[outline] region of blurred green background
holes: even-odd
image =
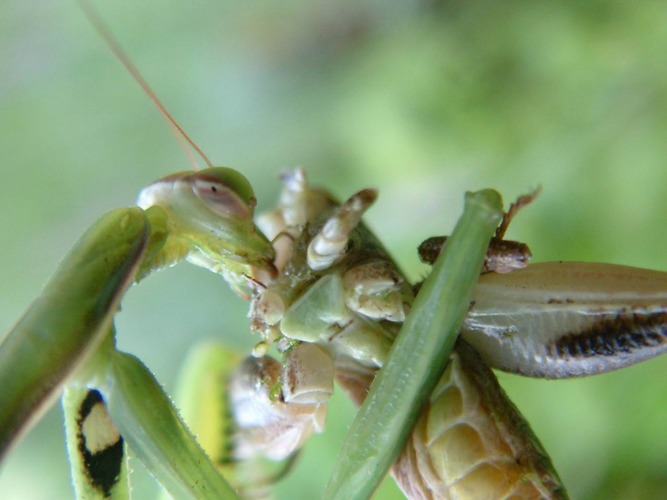
[[[461,210],[463,191],[488,187],[500,189],[507,202],[541,184],[542,196],[516,219],[507,237],[529,242],[536,261],[567,260],[601,261],[667,270],[667,63],[667,4],[661,1],[546,2],[341,2],[267,1],[245,2],[148,0],[100,4],[102,13],[163,102],[215,162],[237,167],[254,183],[261,209],[271,208],[279,192],[278,173],[298,165],[305,166],[312,181],[344,197],[363,187],[379,187],[380,196],[367,221],[414,280],[426,271],[416,261],[415,245],[430,235],[450,232]],[[3,190],[0,199],[0,331],[8,331],[78,236],[100,214],[113,207],[132,204],[140,188],[159,176],[190,167],[163,121],[72,2],[8,0],[0,5],[0,152]],[[619,372],[583,380],[543,381],[498,374],[502,384],[534,427],[574,498],[649,498],[667,495],[667,359],[657,359]],[[219,336],[245,350],[254,342],[247,333],[246,304],[231,294],[218,277],[184,265],[155,276],[129,293],[118,321],[121,347],[141,357],[170,390],[187,347],[199,339]],[[0,498],[70,498],[60,412],[57,407],[21,442],[0,472]],[[293,475],[278,487],[278,498],[318,498],[353,410],[343,398],[332,405],[328,432],[311,440]],[[145,498],[153,484],[138,471],[135,498]],[[376,498],[393,498],[397,493],[388,486]]]

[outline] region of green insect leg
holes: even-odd
[[[115,500],[123,500],[129,498],[129,488],[126,446],[122,437],[110,417],[101,394],[96,390],[77,387],[68,387],[64,392],[62,402],[65,420],[68,453],[71,467],[73,484],[77,498],[94,499],[109,498]]]

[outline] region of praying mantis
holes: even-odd
[[[498,179],[498,174],[492,171],[493,166],[505,162],[496,162],[485,170],[480,169],[475,173],[485,178],[494,180],[482,184],[490,183],[498,186],[509,197],[535,182],[541,181],[546,189],[543,198],[526,212],[513,230],[521,231],[524,224],[528,226],[541,224],[545,227],[536,234],[512,234],[513,237],[530,242],[536,257],[540,260],[553,260],[561,258],[569,260],[578,259],[586,259],[602,261],[610,260],[620,263],[657,268],[664,268],[661,249],[663,248],[660,231],[651,228],[660,228],[665,212],[659,194],[659,186],[664,185],[661,171],[649,170],[650,161],[646,163],[632,163],[632,171],[624,170],[625,165],[621,165],[616,169],[612,166],[601,171],[606,181],[605,185],[600,185],[598,176],[575,175],[569,175],[565,172],[555,172],[554,170],[534,171],[519,167],[503,172],[504,179]],[[655,381],[660,379],[656,376],[646,375],[646,381],[627,382],[623,377],[661,365],[662,360],[656,360],[648,363],[649,367],[640,366],[611,375],[603,377],[611,381],[609,385],[626,388],[618,393],[614,403],[606,402],[606,406],[611,407],[607,413],[601,410],[581,411],[589,416],[582,421],[566,426],[552,424],[555,435],[563,434],[565,428],[568,433],[594,434],[594,444],[586,446],[583,442],[583,436],[579,435],[577,439],[572,438],[576,443],[576,455],[581,463],[603,463],[609,458],[605,447],[614,445],[600,445],[603,438],[600,434],[605,433],[604,438],[617,436],[620,427],[628,428],[627,420],[621,419],[615,425],[611,420],[618,417],[617,413],[625,411],[626,397],[633,397],[633,403],[639,404],[644,400],[649,400],[648,407],[644,406],[644,410],[635,409],[631,412],[643,415],[643,426],[645,431],[661,419],[657,406],[664,393]],[[545,402],[534,405],[541,408],[537,416],[542,413],[556,415],[559,406],[570,408],[588,408],[590,402],[586,403],[580,397],[569,395],[570,388],[580,384],[589,388],[586,396],[599,398],[601,393],[610,393],[613,389],[600,387],[601,382],[591,379],[587,381],[559,383],[552,384],[537,381],[512,380],[507,382],[531,386],[539,392],[549,392],[547,396],[542,396]],[[405,173],[399,182],[391,180],[390,170],[382,170],[383,181],[380,185],[377,180],[378,170],[362,173],[358,173],[353,182],[336,189],[342,196],[367,185],[379,185],[381,194],[380,202],[384,203],[385,198],[397,198],[397,193],[414,190],[406,182]],[[442,192],[430,198],[440,203],[443,198],[456,200],[460,199],[460,194],[464,189],[461,185],[465,183],[466,174],[461,171],[446,174],[439,169],[436,173],[440,180],[432,181],[428,173],[421,175],[412,171],[410,175],[416,177],[410,182],[420,182],[419,187],[429,184],[440,186]],[[113,177],[104,177],[102,172],[118,172],[118,162],[114,168],[101,166],[97,161],[103,159],[95,158],[95,168],[86,165],[82,170],[89,173],[89,179],[84,178],[78,181],[72,181],[72,185],[77,185],[84,198],[90,200],[99,200],[102,189],[114,184]],[[414,260],[414,245],[426,237],[442,231],[441,226],[424,228],[422,234],[416,235],[407,233],[406,224],[393,222],[398,232],[396,236],[381,234],[381,238],[392,251],[399,246],[404,246],[409,249],[398,260],[403,261]],[[165,160],[149,160],[149,163],[160,165],[161,170],[153,172],[142,170],[142,181],[136,182],[130,187],[125,188],[119,199],[111,200],[102,208],[85,205],[85,201],[71,202],[74,207],[81,203],[85,212],[101,213],[105,209],[115,205],[130,204],[139,186],[169,172],[164,170]],[[54,261],[64,254],[65,250],[91,220],[82,221],[80,216],[73,222],[67,221],[59,222],[58,227],[66,227],[67,242],[60,244],[62,248],[57,252],[54,248]],[[55,262],[47,263],[35,263],[34,253],[30,252],[25,258],[30,257],[30,261],[22,265],[8,263],[4,272],[11,272],[13,268],[24,270],[31,270],[37,266],[43,266],[42,275],[35,280],[38,282],[43,281],[50,271],[55,266]],[[5,331],[16,318],[16,311],[25,306],[40,287],[35,283],[30,293],[25,292],[22,299],[16,299],[18,303],[12,312],[7,314],[6,326]],[[446,218],[447,207],[435,205],[428,207],[428,215],[417,212],[410,215],[416,220],[425,221],[435,218],[433,213],[441,213]],[[268,205],[275,197],[276,187],[256,187],[260,201]],[[631,135],[627,140],[612,145],[619,151],[623,150],[627,156],[636,146]],[[661,146],[648,144],[648,152],[644,150],[633,157],[651,158],[651,155],[659,156]],[[31,176],[21,181],[17,181],[17,185],[35,187],[36,173],[27,171]],[[388,226],[382,219],[383,210],[379,209],[375,219],[371,220],[371,225],[375,228]],[[78,127],[72,127],[82,129],[90,127],[90,123],[97,123],[104,118],[98,115],[89,118]],[[494,152],[493,145],[476,142],[475,146],[480,151]],[[251,163],[234,159],[233,153],[226,153],[223,157],[230,158],[228,163],[236,165]],[[294,159],[285,158],[280,164],[290,164],[297,160],[302,161],[311,157],[306,154]],[[328,184],[325,174],[310,171],[312,177],[321,177],[317,184]],[[573,397],[569,404],[567,399],[560,399],[549,406],[549,400],[554,398],[552,391],[557,391],[560,398]],[[258,179],[265,176],[275,180],[276,176],[252,174],[251,170],[247,175],[256,183]],[[146,336],[150,335],[149,329],[140,327],[134,337]],[[531,414],[529,418],[539,435],[543,437],[543,430],[538,428],[541,424],[536,424]],[[1,280],[6,283],[18,282],[19,278],[8,275]],[[651,388],[650,392],[641,394],[645,397],[639,397],[636,387]],[[587,481],[595,482],[603,473],[598,472],[597,476],[584,478],[584,489]],[[592,208],[583,202],[584,196],[597,201]],[[111,144],[127,144],[127,139],[121,137],[116,140],[110,140]],[[652,454],[659,456],[659,443],[652,443]],[[8,214],[20,212],[17,205],[12,205],[11,210],[3,210]],[[587,250],[575,249],[571,241],[576,240]],[[8,254],[18,253],[13,248],[19,248],[18,243],[12,243]],[[121,317],[131,313],[132,304],[125,303],[126,312]],[[625,436],[639,436],[638,430],[630,430]],[[223,314],[216,311],[216,318],[233,315],[233,312]],[[567,449],[561,455],[575,455],[574,449]],[[525,413],[527,402],[516,401]],[[516,175],[521,175],[521,187],[516,187]],[[396,161],[396,168],[405,168],[405,162]],[[541,437],[553,455],[553,448],[546,439]],[[566,206],[557,208],[556,200],[561,199]],[[152,349],[148,348],[146,353],[140,356],[150,358]],[[510,159],[520,160],[521,157],[508,156],[505,161],[511,163]],[[58,246],[53,237],[49,237],[49,245]],[[318,168],[318,163],[309,159],[308,164]],[[557,142],[551,144],[551,148],[558,149],[561,144]],[[624,239],[620,238],[621,234],[625,235],[632,231],[637,231]],[[554,179],[567,179],[568,182],[549,182]],[[414,202],[409,205],[419,211],[418,203]],[[63,173],[59,168],[51,167],[52,172]],[[645,245],[645,234],[650,234],[650,241]],[[201,329],[199,326],[188,327],[187,331]],[[42,200],[53,200],[54,196],[43,196]],[[599,429],[602,424],[609,426],[610,430]],[[154,298],[151,303],[161,304],[160,299]],[[25,253],[26,245],[20,245],[21,253]],[[558,466],[562,476],[566,476],[562,466]],[[134,163],[123,159],[120,164],[132,164]],[[229,329],[244,332],[243,327]],[[644,437],[644,441],[652,441],[656,438]],[[452,186],[444,187],[447,181],[453,182]],[[45,234],[53,235],[56,231],[52,229]],[[541,165],[537,162],[531,162],[531,167]],[[103,133],[104,143],[110,139]],[[600,132],[605,137],[605,129],[601,127]],[[530,142],[524,147],[530,152]],[[570,472],[568,476],[577,476],[576,472]],[[403,211],[400,206],[394,209],[398,212]],[[639,184],[643,189],[632,189]],[[331,182],[339,183],[338,179],[331,179]],[[576,179],[576,185],[572,186],[572,179]],[[96,184],[101,191],[94,191]],[[553,437],[552,442],[562,441]],[[588,196],[588,193],[596,193],[596,196]],[[591,415],[596,416],[594,425]],[[212,95],[214,93],[202,92],[202,94]],[[132,180],[131,174],[137,174],[134,170],[129,173]],[[589,452],[594,458],[587,459],[582,457],[590,457]],[[210,108],[210,99],[205,106]],[[635,387],[629,396],[630,387]],[[572,466],[572,471],[576,471],[577,466]],[[603,118],[599,122],[611,121]],[[413,271],[414,275],[418,275],[420,271]],[[173,289],[182,286],[174,284]],[[632,212],[640,209],[640,214]],[[35,240],[36,236],[30,236],[31,240]],[[43,120],[49,119],[47,113]],[[51,205],[49,205],[49,216],[51,213]],[[553,419],[562,421],[563,417]],[[54,190],[60,192],[61,188],[59,187]],[[101,113],[106,117],[110,113]],[[154,289],[149,293],[158,293]],[[660,368],[654,368],[659,374]],[[571,414],[566,418],[575,418]],[[373,210],[368,214],[373,217]],[[5,480],[5,477],[0,476],[0,480]],[[64,469],[61,474],[66,477]],[[289,122],[286,116],[281,117]],[[126,124],[121,127],[125,131]],[[174,162],[170,158],[169,165]],[[37,141],[31,140],[30,145]],[[99,45],[96,40],[93,45]],[[535,134],[535,140],[540,138]],[[56,164],[55,158],[51,163]],[[637,245],[638,240],[643,244]],[[216,284],[215,289],[221,288]],[[389,169],[394,167],[390,163]],[[143,286],[150,286],[149,282]],[[32,454],[30,461],[34,461]],[[29,157],[33,164],[34,159]],[[146,66],[140,62],[140,66]],[[528,161],[524,158],[524,164]],[[254,163],[260,163],[257,159]],[[132,322],[128,317],[128,323]],[[22,270],[21,275],[26,273]],[[571,483],[564,479],[567,484]],[[558,465],[559,460],[555,458]],[[614,116],[612,111],[608,111]]]

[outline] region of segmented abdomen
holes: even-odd
[[[446,370],[418,421],[391,473],[403,491],[410,499],[435,499],[566,498],[566,493],[547,455],[521,415],[505,395],[492,372],[469,345],[459,341]],[[364,399],[363,380],[344,370],[339,375],[339,381],[359,404]]]

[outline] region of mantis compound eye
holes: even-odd
[[[198,172],[192,175],[191,182],[193,192],[214,212],[225,217],[243,219],[252,218],[256,199],[248,181],[239,173],[231,169],[220,167],[215,167]]]
[[[252,216],[252,209],[242,201],[240,197],[232,190],[227,186],[218,182],[202,179],[195,179],[193,183],[193,190],[200,199],[205,202],[207,206],[217,214],[227,217],[240,218],[245,219]]]

